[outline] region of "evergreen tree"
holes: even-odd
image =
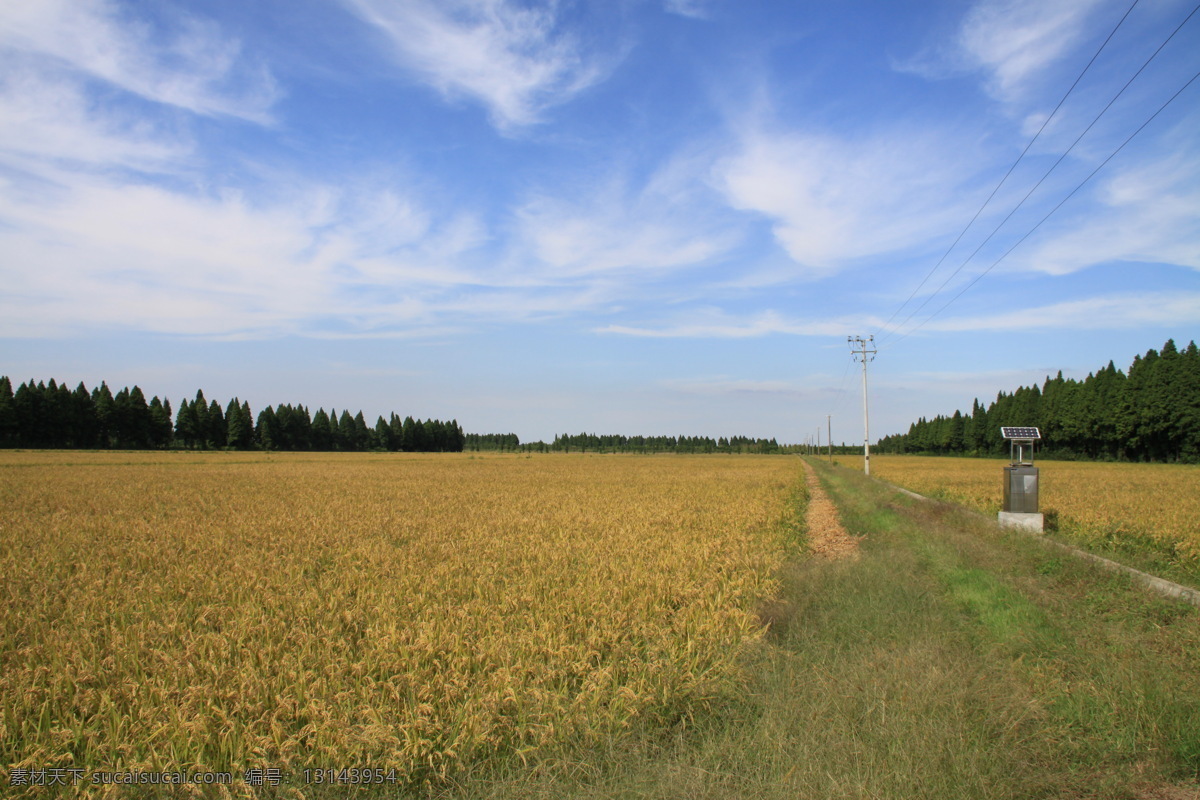
[[[92,397],[96,418],[96,445],[101,448],[111,448],[113,444],[116,410],[115,402],[112,393],[106,383],[102,381],[101,385],[92,391]]]
[[[244,443],[244,449],[252,449],[255,445],[254,426],[253,424],[254,418],[248,401],[242,401],[241,408],[241,418],[245,421],[247,429],[243,439]]]
[[[339,449],[349,451],[357,450],[357,437],[354,420],[349,414],[347,409],[344,409],[340,416],[338,423],[338,434],[337,439],[340,446]]]
[[[225,446],[240,450],[249,448],[253,441],[253,421],[248,414],[244,414],[241,402],[235,397],[228,404],[225,413],[226,435]]]
[[[1179,448],[1180,458],[1193,463],[1200,462],[1200,350],[1193,340],[1182,352],[1178,369],[1179,373],[1176,394],[1180,409],[1172,436],[1180,443]]]
[[[99,425],[95,403],[92,395],[81,381],[71,395],[71,405],[72,437],[75,447],[86,448],[98,447]]]
[[[366,451],[370,449],[370,430],[366,422],[361,409],[354,418],[353,423],[353,428],[354,446],[357,451]]]
[[[259,413],[255,430],[255,437],[260,447],[266,450],[279,450],[280,433],[277,419],[273,408],[269,404]]]
[[[181,403],[175,419],[175,437],[184,447],[191,448],[196,445],[198,427],[193,405],[185,398]]]
[[[312,449],[319,451],[328,451],[334,449],[333,440],[329,415],[325,412],[323,408],[319,408],[317,412],[313,415],[311,427]]]
[[[214,400],[209,403],[207,418],[207,442],[209,447],[220,448],[225,446],[228,435],[227,427],[222,407]]]
[[[212,428],[209,418],[209,404],[202,391],[198,390],[195,398],[192,403],[192,410],[195,421],[195,437],[196,445],[203,449],[209,447]]]
[[[373,433],[372,448],[375,449],[392,450],[393,449],[390,445],[391,433],[391,429],[387,421],[380,415],[377,420]]]
[[[19,430],[17,416],[13,401],[13,389],[10,379],[6,376],[0,376],[0,447],[11,447],[17,444]]]
[[[126,435],[128,446],[139,448],[146,448],[151,446],[153,435],[153,425],[149,406],[141,389],[136,385],[129,391],[125,415]]]
[[[17,440],[19,446],[26,447],[39,447],[45,444],[40,438],[39,422],[41,398],[36,386],[32,381],[21,383],[15,391],[13,400],[14,414],[17,420],[18,435]]]
[[[149,407],[152,446],[159,448],[168,447],[171,442],[173,430],[169,400],[165,405],[156,394],[150,402]]]
[[[403,449],[404,435],[403,426],[403,422],[399,416],[393,411],[390,416],[389,423],[390,432],[389,437],[389,450],[396,451]]]
[[[45,427],[47,445],[54,448],[61,448],[66,446],[68,441],[69,392],[65,403],[55,379],[51,378],[44,388],[42,394],[42,405],[43,423]]]

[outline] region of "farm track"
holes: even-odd
[[[1062,542],[1031,532],[1031,537],[1047,546],[1095,564],[1106,570],[1127,575],[1148,588],[1164,596],[1183,601],[1200,608],[1200,591],[1089,552]],[[876,479],[881,483],[912,498],[925,502],[941,504],[956,508],[985,520],[991,521],[990,517],[974,509],[947,501],[928,497],[880,479]]]
[[[855,559],[859,556],[858,538],[852,537],[841,523],[836,507],[822,487],[812,466],[806,460],[804,464],[806,485],[809,495],[809,500],[805,515],[805,524],[808,536],[810,549],[816,557],[826,559]]]

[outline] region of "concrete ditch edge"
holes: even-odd
[[[1200,591],[1167,580],[1057,541],[1047,539],[1044,535],[1022,530],[1018,528],[1005,528],[1005,530],[1015,530],[1026,533],[1047,545],[1096,564],[1105,570],[1127,574],[1141,584],[1162,595],[1184,601],[1200,609]],[[910,497],[928,502],[946,502],[925,496],[876,478],[882,483]],[[998,524],[986,516],[971,509],[964,509],[992,522]]]

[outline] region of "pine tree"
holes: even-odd
[[[359,451],[365,451],[370,449],[370,430],[366,422],[361,409],[356,415],[353,421],[353,433],[355,449]]]
[[[390,430],[389,441],[389,450],[396,451],[403,449],[404,434],[403,427],[403,422],[399,416],[393,411],[390,416],[389,425]]]
[[[175,419],[175,437],[184,447],[191,448],[195,446],[197,435],[197,422],[193,406],[188,400],[184,399],[181,403]]]
[[[333,449],[333,440],[329,416],[322,407],[313,415],[311,427],[312,437],[312,449],[319,451],[327,451]]]
[[[146,448],[151,445],[153,428],[149,406],[141,389],[136,384],[129,392],[126,414],[127,436],[129,446],[140,448]]]
[[[229,401],[225,412],[226,434],[225,446],[236,449],[246,449],[252,440],[253,432],[253,421],[243,416],[241,402],[235,397]]]
[[[99,425],[95,404],[92,394],[87,389],[83,382],[80,382],[72,394],[71,399],[73,429],[72,434],[75,447],[86,448],[96,447],[98,443]]]
[[[388,424],[380,414],[377,420],[373,433],[372,448],[376,449],[391,450],[390,442],[391,430]]]
[[[1176,428],[1171,434],[1179,443],[1180,458],[1193,463],[1200,462],[1200,350],[1192,340],[1181,354],[1176,395],[1180,410]]]
[[[0,376],[0,447],[12,447],[18,445],[19,430],[17,414],[14,405],[14,395],[10,379],[6,376]]]
[[[205,450],[209,445],[211,427],[209,419],[209,404],[202,391],[198,390],[192,404],[192,411],[195,421],[195,436],[196,446]]]
[[[228,436],[227,427],[223,411],[219,404],[214,400],[210,402],[208,410],[207,441],[210,447],[224,447]]]
[[[113,440],[115,436],[116,406],[112,393],[106,383],[102,381],[101,385],[93,390],[92,397],[96,415],[97,425],[96,445],[101,448],[109,448],[113,446]]]
[[[354,420],[349,414],[347,409],[344,409],[340,416],[338,423],[338,442],[341,450],[352,451],[357,449],[356,442],[356,433]]]
[[[169,401],[165,405],[156,394],[151,400],[149,406],[151,433],[151,442],[153,447],[160,448],[169,446],[171,441],[173,431]]]
[[[273,408],[269,404],[259,413],[255,429],[255,437],[260,447],[266,450],[274,450],[279,449],[278,445],[279,437],[278,422]]]

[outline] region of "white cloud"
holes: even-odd
[[[581,37],[566,30],[556,2],[516,3],[503,0],[414,0],[398,3],[387,0],[344,0],[358,15],[382,31],[391,42],[400,61],[447,96],[469,96],[486,106],[498,128],[534,124],[544,109],[563,102],[605,77],[615,59],[602,57],[587,50]]]
[[[24,171],[61,163],[90,167],[121,167],[153,171],[178,163],[190,149],[176,137],[144,121],[134,122],[93,107],[81,86],[68,79],[52,80],[29,70],[13,70],[0,78],[0,159]]]
[[[1154,163],[1128,168],[1105,183],[1087,213],[1065,222],[1021,261],[1027,268],[1055,275],[1068,274],[1097,264],[1115,261],[1174,264],[1200,270],[1200,219],[1196,212],[1200,205],[1200,159],[1174,155]]]
[[[707,0],[665,0],[664,6],[667,12],[695,19],[707,19],[710,14],[710,2]]]
[[[771,310],[764,311],[741,317],[729,315],[717,309],[691,310],[685,319],[654,326],[611,325],[595,329],[595,332],[647,338],[713,338],[732,339],[760,337],[773,334],[804,336],[845,336],[848,332],[864,327],[864,320],[860,317],[823,320],[803,320],[787,317]]]
[[[937,136],[898,129],[853,140],[818,134],[754,132],[744,138],[739,151],[718,167],[717,173],[732,207],[759,213],[772,220],[776,242],[813,278],[835,274],[854,259],[910,249],[944,233],[962,220],[963,208],[950,198],[962,195],[962,185],[970,176],[966,170],[970,149],[950,146]]]
[[[3,270],[6,288],[0,307],[4,336],[50,335],[71,330],[114,328],[210,336],[255,336],[303,333],[381,331],[443,326],[445,294],[459,285],[483,281],[458,264],[476,241],[461,232],[463,217],[433,215],[394,191],[365,188],[334,190],[324,186],[291,187],[293,199],[270,204],[251,202],[235,191],[200,198],[149,185],[123,184],[102,176],[76,179],[73,187],[34,197],[0,193],[0,249],[7,254]],[[363,208],[383,209],[374,218],[358,213]]]
[[[18,52],[26,62],[33,58],[46,73],[55,74],[65,70],[104,81],[152,102],[178,107],[201,115],[227,115],[263,123],[270,122],[269,110],[277,95],[275,84],[263,66],[250,64],[242,56],[240,44],[214,25],[191,16],[181,18],[176,29],[166,38],[153,35],[148,25],[120,14],[111,2],[72,3],[67,0],[41,0],[37,2],[0,4],[0,48],[8,49],[7,62]]]
[[[766,380],[736,379],[725,377],[703,379],[682,379],[661,381],[660,385],[671,390],[687,394],[711,396],[744,395],[778,395],[796,398],[808,396],[816,393],[811,389],[791,382],[779,380]]]
[[[1143,326],[1194,326],[1200,323],[1200,291],[1157,291],[1149,292],[1114,294],[1009,311],[996,315],[937,319],[924,326],[925,331],[1003,331],[1060,329],[1077,330],[1114,330],[1131,329]]]
[[[664,163],[639,186],[617,178],[581,179],[572,185],[562,184],[531,199],[516,211],[517,247],[527,256],[519,259],[521,271],[549,282],[619,276],[627,280],[652,279],[669,272],[709,263],[731,251],[743,238],[742,226],[707,185],[713,157],[703,153],[683,153]]]
[[[930,44],[910,58],[893,59],[892,68],[934,80],[981,72],[989,95],[1006,102],[1018,101],[1024,97],[1028,88],[1047,73],[1049,67],[1071,52],[1082,40],[1092,12],[1107,0],[978,0],[968,11],[952,34]],[[1034,115],[1025,120],[1028,127]]]
[[[735,241],[735,234],[728,231],[699,229],[668,208],[637,202],[628,206],[618,202],[593,202],[577,205],[557,199],[546,198],[528,203],[518,214],[521,236],[532,254],[546,266],[541,277],[551,281],[568,280],[616,272],[650,274],[704,263],[729,250]]]
[[[985,0],[975,5],[966,17],[958,36],[958,44],[967,63],[984,70],[989,76],[989,87],[1001,99],[1013,99],[1028,81],[1075,46],[1081,37],[1088,16],[1102,0]]]

